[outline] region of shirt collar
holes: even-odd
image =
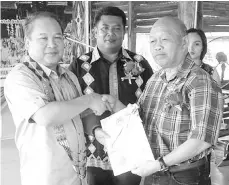
[[[57,65],[57,73],[44,65],[40,63],[39,64],[40,66],[48,77],[52,74],[54,74],[58,76],[60,76],[64,74],[65,72],[66,74],[66,69],[60,66],[60,64]]]
[[[187,77],[187,76],[191,70],[191,69],[195,64],[194,62],[189,55],[187,55],[184,62],[183,63],[177,70],[177,74],[173,77],[176,78],[182,78]],[[165,76],[165,72],[162,68],[159,72],[159,75],[163,80],[166,79]]]
[[[91,64],[96,61],[97,61],[101,58],[102,58],[99,51],[98,46],[96,46],[92,53],[92,57]],[[120,52],[119,57],[120,55],[125,57],[126,58],[127,58],[131,60],[132,60],[128,53],[127,52],[122,46],[121,49],[121,54]]]

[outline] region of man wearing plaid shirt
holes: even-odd
[[[148,161],[132,170],[132,173],[145,177],[144,185],[178,185],[182,184],[211,185],[210,174],[210,161],[209,161],[211,149],[216,143],[222,118],[223,108],[223,99],[221,90],[215,81],[211,78],[209,74],[199,67],[189,58],[187,49],[188,41],[186,35],[186,27],[180,20],[170,17],[165,17],[158,20],[153,26],[150,33],[150,47],[153,58],[160,65],[162,69],[153,75],[148,81],[143,93],[138,101],[141,108],[141,113],[146,133],[153,153],[156,160]],[[103,97],[108,100],[115,112],[124,107],[119,101],[115,101],[110,97]]]
[[[156,184],[165,185],[186,184],[211,185],[210,175],[210,160],[209,162],[211,148],[216,144],[223,111],[223,99],[221,90],[214,80],[203,70],[192,61],[187,54],[187,47],[186,26],[178,19],[169,17],[165,17],[158,20],[153,26],[150,33],[150,47],[153,59],[163,68],[150,78],[144,92],[139,100],[142,112],[141,112],[145,130],[149,140],[153,154],[157,160],[148,162],[136,168],[131,172],[142,176],[146,176],[144,184]]]

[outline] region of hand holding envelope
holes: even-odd
[[[145,177],[150,175],[153,174],[161,169],[160,163],[156,160],[150,160],[146,161],[141,164],[140,164],[131,170],[132,173],[138,175],[142,177]]]
[[[96,128],[95,133],[95,137],[97,141],[105,147],[106,147],[106,139],[110,138],[110,136],[101,128]]]

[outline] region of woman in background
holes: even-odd
[[[221,85],[220,78],[216,70],[214,70],[214,68],[209,65],[205,63],[203,63],[203,59],[207,51],[207,40],[204,32],[200,29],[190,28],[192,29],[187,30],[189,43],[188,50],[189,53],[194,62],[211,75],[214,80],[220,85]]]

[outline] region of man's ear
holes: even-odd
[[[188,49],[188,43],[189,45],[188,36],[186,34],[182,39],[182,46],[184,49]]]
[[[128,34],[128,29],[125,25],[124,32],[124,36],[127,32]]]
[[[26,51],[27,50],[29,49],[29,43],[30,45],[29,40],[28,38],[25,38],[24,42],[25,40],[25,47],[24,45]]]
[[[95,39],[96,38],[97,40],[98,28],[95,26],[92,31],[92,33]]]

